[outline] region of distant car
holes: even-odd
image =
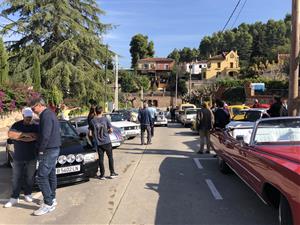
[[[271,117],[267,114],[266,109],[259,109],[253,108],[255,109],[250,109],[240,110],[239,114],[233,117],[231,122],[225,126],[228,127],[232,128],[236,127],[249,127],[254,126],[255,122],[260,119],[263,118],[267,118]]]
[[[114,113],[109,113],[107,114],[103,114],[111,121],[112,125],[120,129],[121,129],[122,132],[124,132],[126,139],[132,139],[139,135],[140,133],[140,125],[136,123],[127,121],[123,116],[122,114]]]
[[[183,113],[180,115],[179,119],[181,123],[185,126],[190,125],[192,125],[193,121],[195,121],[196,120],[197,112],[199,109],[195,108],[191,109],[185,109]]]
[[[258,120],[253,127],[248,128],[242,127],[237,127],[232,129],[216,130],[212,133],[211,138],[215,152],[217,152],[219,169],[222,173],[227,173],[232,170],[266,203],[278,209],[279,225],[296,225],[300,224],[300,138],[300,117],[279,117],[277,118],[270,118]]]
[[[244,109],[249,109],[250,107],[243,105],[230,105],[229,107],[228,105],[228,110],[230,114],[231,118],[232,118],[240,114],[240,111]]]
[[[78,134],[83,133],[88,134],[88,126],[87,117],[76,117],[69,120],[69,121],[75,128],[78,133]],[[116,148],[120,146],[123,142],[125,137],[125,133],[123,132],[122,134],[122,130],[116,127],[113,127],[113,131],[109,136],[112,143],[113,148]]]
[[[60,119],[61,136],[62,140],[62,144],[59,157],[56,164],[56,170],[58,185],[77,182],[82,181],[87,181],[91,177],[96,176],[98,169],[98,154],[95,148],[89,145],[84,135],[79,136],[73,126],[68,122]],[[8,165],[12,166],[13,164],[14,145],[13,145],[11,139],[7,139],[6,152],[7,161]],[[37,167],[38,169],[38,162]]]
[[[160,125],[167,126],[168,124],[168,119],[166,117],[166,113],[162,111],[158,111],[156,115],[154,125]]]

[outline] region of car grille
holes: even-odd
[[[134,130],[138,128],[134,126],[129,126],[131,127],[124,127],[124,130]]]

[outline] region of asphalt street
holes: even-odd
[[[278,225],[277,210],[265,205],[235,174],[224,175],[219,172],[216,158],[209,154],[201,155],[196,154],[199,147],[199,137],[193,134],[189,128],[183,128],[178,124],[170,124],[169,127],[156,127],[153,145],[141,146],[139,137],[128,141],[119,148],[114,150],[114,154],[116,170],[119,174],[119,178],[103,180],[92,179],[88,182],[75,184],[58,188],[57,193],[58,206],[52,213],[39,217],[32,216],[32,211],[38,208],[38,199],[43,199],[40,192],[34,192],[35,203],[29,204],[21,200],[20,204],[15,207],[7,209],[2,208],[11,191],[10,183],[11,177],[11,169],[1,166],[0,171],[0,224],[7,224],[188,224],[235,225]]]

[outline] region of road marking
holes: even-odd
[[[199,169],[203,169],[203,167],[199,160],[199,158],[193,158],[193,159],[195,163]]]
[[[222,196],[220,194],[216,188],[214,184],[210,179],[207,179],[205,180],[211,192],[216,200],[223,200]]]

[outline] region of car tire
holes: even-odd
[[[225,174],[229,174],[231,171],[230,167],[229,167],[225,161],[220,157],[218,157],[218,167],[221,173]]]
[[[278,213],[279,219],[279,224],[282,225],[293,225],[292,213],[288,202],[286,198],[285,197],[281,195],[279,207]]]

